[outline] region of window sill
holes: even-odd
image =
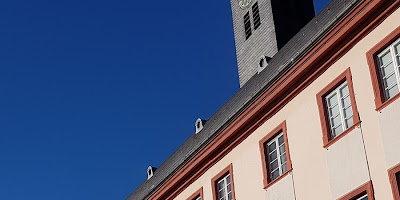
[[[338,136],[333,139],[332,139],[328,142],[326,144],[325,143],[323,147],[326,148],[330,147],[331,145],[335,143],[346,135],[350,132],[355,129],[355,127],[359,126],[361,123],[362,122],[358,121],[357,122],[343,132]]]
[[[381,104],[377,106],[376,111],[381,111],[386,107],[395,101],[400,98],[400,92],[391,98],[387,100]]]
[[[293,169],[291,167],[289,170],[273,181],[270,182],[264,185],[264,189],[268,189],[270,187],[274,184],[278,182],[280,180],[287,176],[288,174],[292,172]]]

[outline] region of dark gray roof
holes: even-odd
[[[299,59],[305,54],[330,30],[356,5],[361,1],[359,0],[334,0],[328,5],[290,40],[272,59],[267,68],[260,73],[255,75],[229,100],[214,114],[210,118],[199,133],[191,135],[164,163],[163,162],[155,172],[152,178],[143,182],[126,200],[143,200],[147,198],[159,188],[173,175],[191,159],[200,150],[212,140],[233,120],[249,105],[261,94],[267,89]]]

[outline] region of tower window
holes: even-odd
[[[244,17],[244,20],[245,34],[247,40],[251,35],[252,34],[251,25],[249,12],[248,11]]]
[[[261,23],[259,11],[258,2],[257,2],[252,6],[252,10],[253,18],[254,28],[255,30],[259,27]]]

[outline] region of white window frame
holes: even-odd
[[[400,73],[399,69],[400,65],[400,52],[394,52],[396,51],[395,47],[396,45],[400,45],[400,38],[399,38],[380,53],[377,56],[378,67],[379,72],[379,76],[384,95],[385,101],[391,98],[389,96],[387,88],[392,88],[389,86],[385,87],[383,78],[382,68],[385,66],[390,64],[390,62],[388,63],[381,63],[381,59],[383,55],[390,51],[391,57],[391,63],[393,63],[394,70],[396,78],[398,90],[400,91]],[[384,76],[387,77],[388,75]]]
[[[353,124],[349,126],[346,122],[346,120],[348,120],[351,118],[353,118],[353,108],[351,108],[352,110],[351,116],[346,116],[346,119],[344,116],[344,110],[348,108],[353,106],[352,104],[350,90],[346,79],[346,81],[344,82],[327,95],[325,96],[325,100],[326,104],[325,109],[327,109],[327,111],[329,126],[331,136],[331,140],[332,139],[336,137],[342,133],[354,124],[354,120],[353,119]],[[342,132],[336,135],[334,135],[334,129],[338,127],[340,126],[338,126],[334,127],[332,124],[332,120],[330,120],[334,117],[330,111],[330,107],[331,108],[335,106],[329,106],[328,99],[329,99],[336,94],[337,105],[339,106],[339,113],[341,121],[342,131]],[[342,99],[349,97],[350,99],[350,106],[345,108]],[[340,90],[347,86],[349,93],[345,96],[343,97]]]
[[[366,197],[367,197],[368,200],[368,194],[366,194],[356,199],[357,200],[361,200]]]
[[[230,193],[232,198],[232,182],[231,177],[229,172],[228,174],[223,177],[217,181],[217,194],[218,200],[230,200],[232,199],[228,199]],[[228,179],[230,180],[229,183],[230,186],[231,184],[230,191],[228,191],[228,185],[227,181]],[[224,187],[223,188],[219,188],[219,186],[222,181],[224,183]],[[220,195],[220,191],[223,190],[224,190],[224,196],[221,197]]]
[[[200,195],[198,195],[198,197],[193,200],[202,200]]]
[[[269,177],[270,181],[273,181],[280,177],[280,176],[288,171],[287,166],[285,172],[283,172],[283,165],[287,165],[288,160],[286,159],[287,160],[283,163],[281,163],[281,153],[280,148],[283,144],[285,150],[285,155],[287,159],[286,145],[283,133],[283,131],[281,131],[281,132],[267,143],[264,148],[268,149],[267,150],[267,159],[268,163],[267,163],[269,167],[268,168]],[[274,179],[272,179],[272,172],[271,165],[276,159],[278,162],[278,164],[279,176]],[[270,160],[270,154],[274,153],[272,152],[274,151],[270,152],[269,146],[273,143],[275,143],[275,150],[277,153],[277,158],[274,160]],[[277,140],[281,137],[283,137],[284,141],[282,145],[279,146],[279,141]]]

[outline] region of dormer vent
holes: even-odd
[[[267,67],[271,59],[270,57],[264,55],[262,56],[261,56],[257,70],[258,74],[259,73]]]
[[[156,171],[157,168],[150,166],[147,168],[147,180],[148,180],[153,176],[155,171]]]
[[[196,130],[196,134],[200,132],[203,128],[205,123],[206,123],[206,120],[205,120],[198,118],[195,123]]]

